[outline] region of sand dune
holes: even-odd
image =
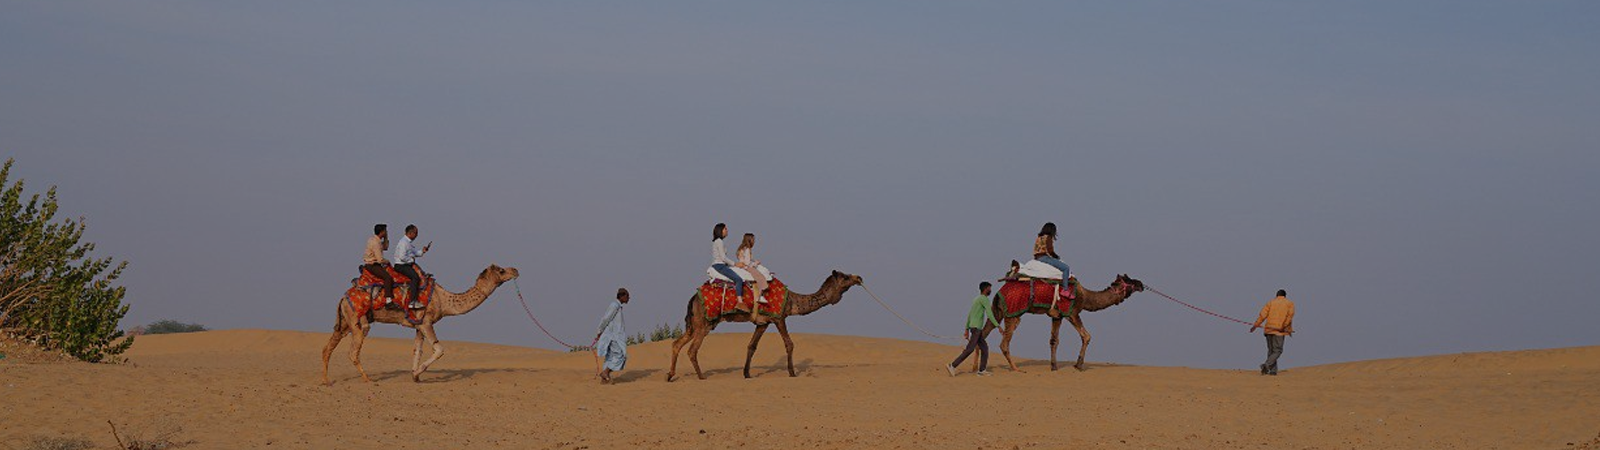
[[[747,333],[716,334],[707,340],[700,361],[710,378],[696,380],[686,358],[680,359],[680,381],[665,383],[668,342],[636,345],[621,384],[601,387],[591,378],[592,356],[508,346],[446,341],[447,354],[419,384],[408,380],[411,340],[371,339],[362,358],[377,383],[362,383],[340,347],[333,365],[334,386],[319,386],[319,353],[326,334],[280,331],[232,330],[141,337],[124,365],[0,363],[0,448],[37,436],[76,436],[111,445],[107,419],[130,431],[150,434],[172,431],[191,448],[843,448],[1448,448],[1569,448],[1600,445],[1600,347],[1467,354],[1369,361],[1290,369],[1277,378],[1246,371],[1094,364],[1088,371],[1050,372],[1043,361],[1026,361],[1023,374],[1000,369],[994,377],[947,376],[941,365],[957,353],[954,347],[912,341],[821,335],[794,335],[799,378],[785,376],[781,338],[767,335],[749,381],[740,376]]]

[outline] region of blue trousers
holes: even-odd
[[[1036,256],[1035,260],[1045,263],[1062,271],[1062,280],[1065,281],[1071,274],[1069,266],[1067,264],[1056,258],[1051,257],[1047,255]]]
[[[727,264],[714,264],[712,268],[732,281],[736,287],[736,294],[742,297],[744,286],[744,280]]]

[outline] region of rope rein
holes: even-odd
[[[1199,312],[1212,316],[1245,325],[1254,325],[1254,323],[1242,320],[1210,311],[1177,299],[1147,285],[1144,289],[1169,300]],[[1263,325],[1261,328],[1274,331],[1285,331],[1280,329]]]
[[[897,312],[868,288],[865,284],[860,284],[861,288],[881,307],[902,322],[922,334],[932,338],[945,340],[962,341],[962,338],[942,335],[931,332],[916,324]],[[566,342],[557,337],[546,329],[532,312],[520,289],[520,285],[513,279],[513,283],[519,302],[527,316],[544,335],[569,349],[580,349],[585,347],[576,346]],[[1245,325],[1254,325],[1253,323],[1229,316],[1217,313],[1180,300],[1152,287],[1146,285],[1144,289],[1185,307],[1217,318]],[[1261,328],[1274,331],[1285,331],[1274,327],[1262,326]],[[598,342],[598,338],[587,347],[592,349]]]
[[[928,331],[912,322],[897,312],[872,292],[865,284],[860,285],[883,309],[889,312],[901,321],[924,335],[938,339],[963,340],[957,337],[940,335]],[[1253,326],[1255,324],[1243,320],[1211,311],[1180,300],[1151,287],[1145,285],[1144,289],[1171,301],[1196,311],[1215,317],[1240,324]],[[1260,327],[1269,330],[1283,332],[1284,330],[1264,325]]]
[[[961,341],[965,339],[956,337],[939,335],[928,331],[910,321],[906,318],[899,314],[880,299],[865,285],[861,284],[862,289],[868,293],[881,307],[895,316],[901,321],[915,329],[921,333],[932,338]]]
[[[575,346],[559,339],[547,330],[532,313],[520,290],[520,286],[514,279],[513,282],[519,300],[529,319],[547,336],[556,342],[566,347],[570,350],[583,348],[584,347]],[[593,348],[598,342],[598,338],[588,347]]]

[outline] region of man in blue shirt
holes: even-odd
[[[419,301],[419,294],[423,281],[415,264],[415,259],[424,255],[431,247],[431,242],[419,250],[414,241],[419,234],[418,228],[412,223],[405,228],[405,234],[396,247],[392,260],[394,269],[412,280],[409,286],[409,308],[414,309],[420,309],[425,306]]]
[[[622,314],[623,307],[630,299],[629,292],[624,288],[619,288],[614,301],[610,303],[601,321],[594,348],[597,356],[604,360],[603,369],[600,375],[602,384],[610,384],[612,380],[611,376],[614,371],[619,371],[623,369],[627,359],[625,326]]]

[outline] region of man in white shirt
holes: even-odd
[[[414,309],[420,309],[425,306],[419,302],[419,294],[423,279],[415,264],[415,259],[424,255],[431,247],[431,242],[419,250],[414,241],[418,235],[418,228],[414,224],[406,226],[404,237],[399,240],[392,259],[394,269],[412,280],[409,286],[409,308]]]

